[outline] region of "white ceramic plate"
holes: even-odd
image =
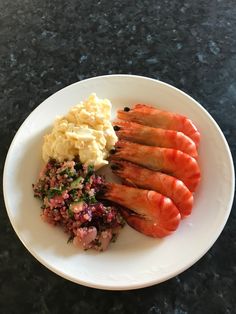
[[[179,90],[165,83],[144,77],[127,75],[113,75],[92,78],[71,85],[61,90],[47,99],[32,112],[19,129],[10,147],[5,164],[4,175],[4,196],[8,215],[17,235],[32,255],[48,268],[62,277],[83,285],[104,289],[122,290],[138,288],[148,286],[162,282],[186,270],[204,255],[218,238],[229,216],[232,204],[234,192],[234,172],[231,154],[225,138],[213,118],[193,99]],[[96,92],[99,98],[109,98],[113,104],[113,117],[118,107],[129,106],[138,102],[151,104],[158,107],[185,115],[192,119],[201,133],[201,142],[199,152],[199,159],[202,175],[202,181],[195,195],[195,201],[192,215],[181,223],[177,231],[172,235],[161,240],[149,238],[135,231],[128,226],[123,229],[116,243],[112,244],[107,252],[80,251],[71,244],[67,244],[67,236],[60,229],[43,222],[40,217],[40,202],[34,198],[31,185],[36,179],[42,164],[41,155],[42,137],[50,128],[56,116],[64,114],[74,105],[88,97],[92,92]]]

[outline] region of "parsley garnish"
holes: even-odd
[[[84,182],[85,183],[89,182],[90,177],[94,174],[94,166],[92,165],[88,165],[87,170],[87,172]]]
[[[72,211],[70,207],[69,206],[68,210],[67,210],[70,217],[71,219],[74,215],[74,212]]]
[[[82,200],[87,203],[89,204],[91,203],[94,204],[92,203],[97,203],[97,201],[95,197],[96,196],[91,196],[87,194],[83,194],[82,198],[81,196],[81,200]]]
[[[51,188],[49,191],[48,189],[47,196],[49,199],[54,197],[56,195],[61,195],[62,194],[62,190],[58,188]]]

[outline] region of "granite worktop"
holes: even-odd
[[[220,126],[228,142],[235,161],[236,151],[235,137],[236,105],[236,0],[189,1],[165,0],[110,1],[74,0],[40,0],[0,0],[0,130],[1,144],[0,163],[2,172],[8,148],[18,128],[31,111],[50,95],[69,84],[94,76],[105,74],[125,73],[142,75],[161,80],[177,87],[191,95],[207,109]],[[236,208],[235,203],[228,221],[221,235],[209,251],[193,266],[181,274],[163,283],[148,288],[131,291],[116,292],[99,290],[81,286],[61,278],[44,267],[27,251],[14,232],[6,212],[2,192],[1,193],[0,229],[0,314],[23,313],[120,313],[162,313],[189,314],[196,313],[236,313]]]

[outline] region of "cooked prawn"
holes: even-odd
[[[146,105],[142,104],[136,104],[133,109],[126,107],[122,110],[118,110],[118,118],[120,119],[134,122],[149,126],[154,127],[173,130],[180,131],[189,136],[195,143],[198,147],[200,140],[200,134],[192,121],[186,117],[182,115],[166,111],[160,110],[151,106]]]
[[[161,147],[172,148],[180,150],[190,155],[196,159],[198,155],[195,142],[183,133],[178,131],[162,129],[160,128],[155,128],[132,122],[126,121],[122,121],[118,121],[114,122],[114,128],[119,139],[122,139],[137,143],[146,145],[151,146],[157,146]]]
[[[119,140],[115,146],[115,150],[111,152],[114,160],[114,158],[123,159],[138,164],[155,171],[160,171],[173,176],[181,180],[188,188],[192,193],[196,188],[200,180],[200,172],[198,164],[196,160],[192,157],[187,154],[175,149],[155,147],[143,145],[138,144],[122,140]]]
[[[154,191],[144,190],[119,184],[109,183],[105,184],[102,198],[112,201],[122,206],[121,213],[129,225],[138,231],[148,236],[155,237],[163,237],[170,234],[177,229],[181,218],[179,211],[172,201],[168,198]]]
[[[172,200],[179,210],[182,218],[183,218],[191,214],[192,209],[193,205],[193,195],[188,189],[183,182],[173,177],[160,172],[150,170],[146,168],[141,167],[130,162],[117,160],[112,163],[111,167],[113,172],[124,180],[127,184],[131,184],[133,186],[156,191],[168,197]]]

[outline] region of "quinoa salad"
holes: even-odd
[[[98,200],[98,195],[101,190],[105,182],[103,177],[95,173],[93,165],[84,165],[77,158],[71,161],[67,161],[59,162],[53,159],[49,160],[40,173],[37,181],[33,186],[34,196],[38,198],[42,201],[42,211],[41,215],[43,220],[53,225],[61,226],[68,235],[68,242],[73,242],[76,246],[81,247],[86,250],[92,248],[101,251],[106,250],[110,243],[115,241],[121,228],[124,226],[124,221],[119,212],[118,205],[104,201]]]

